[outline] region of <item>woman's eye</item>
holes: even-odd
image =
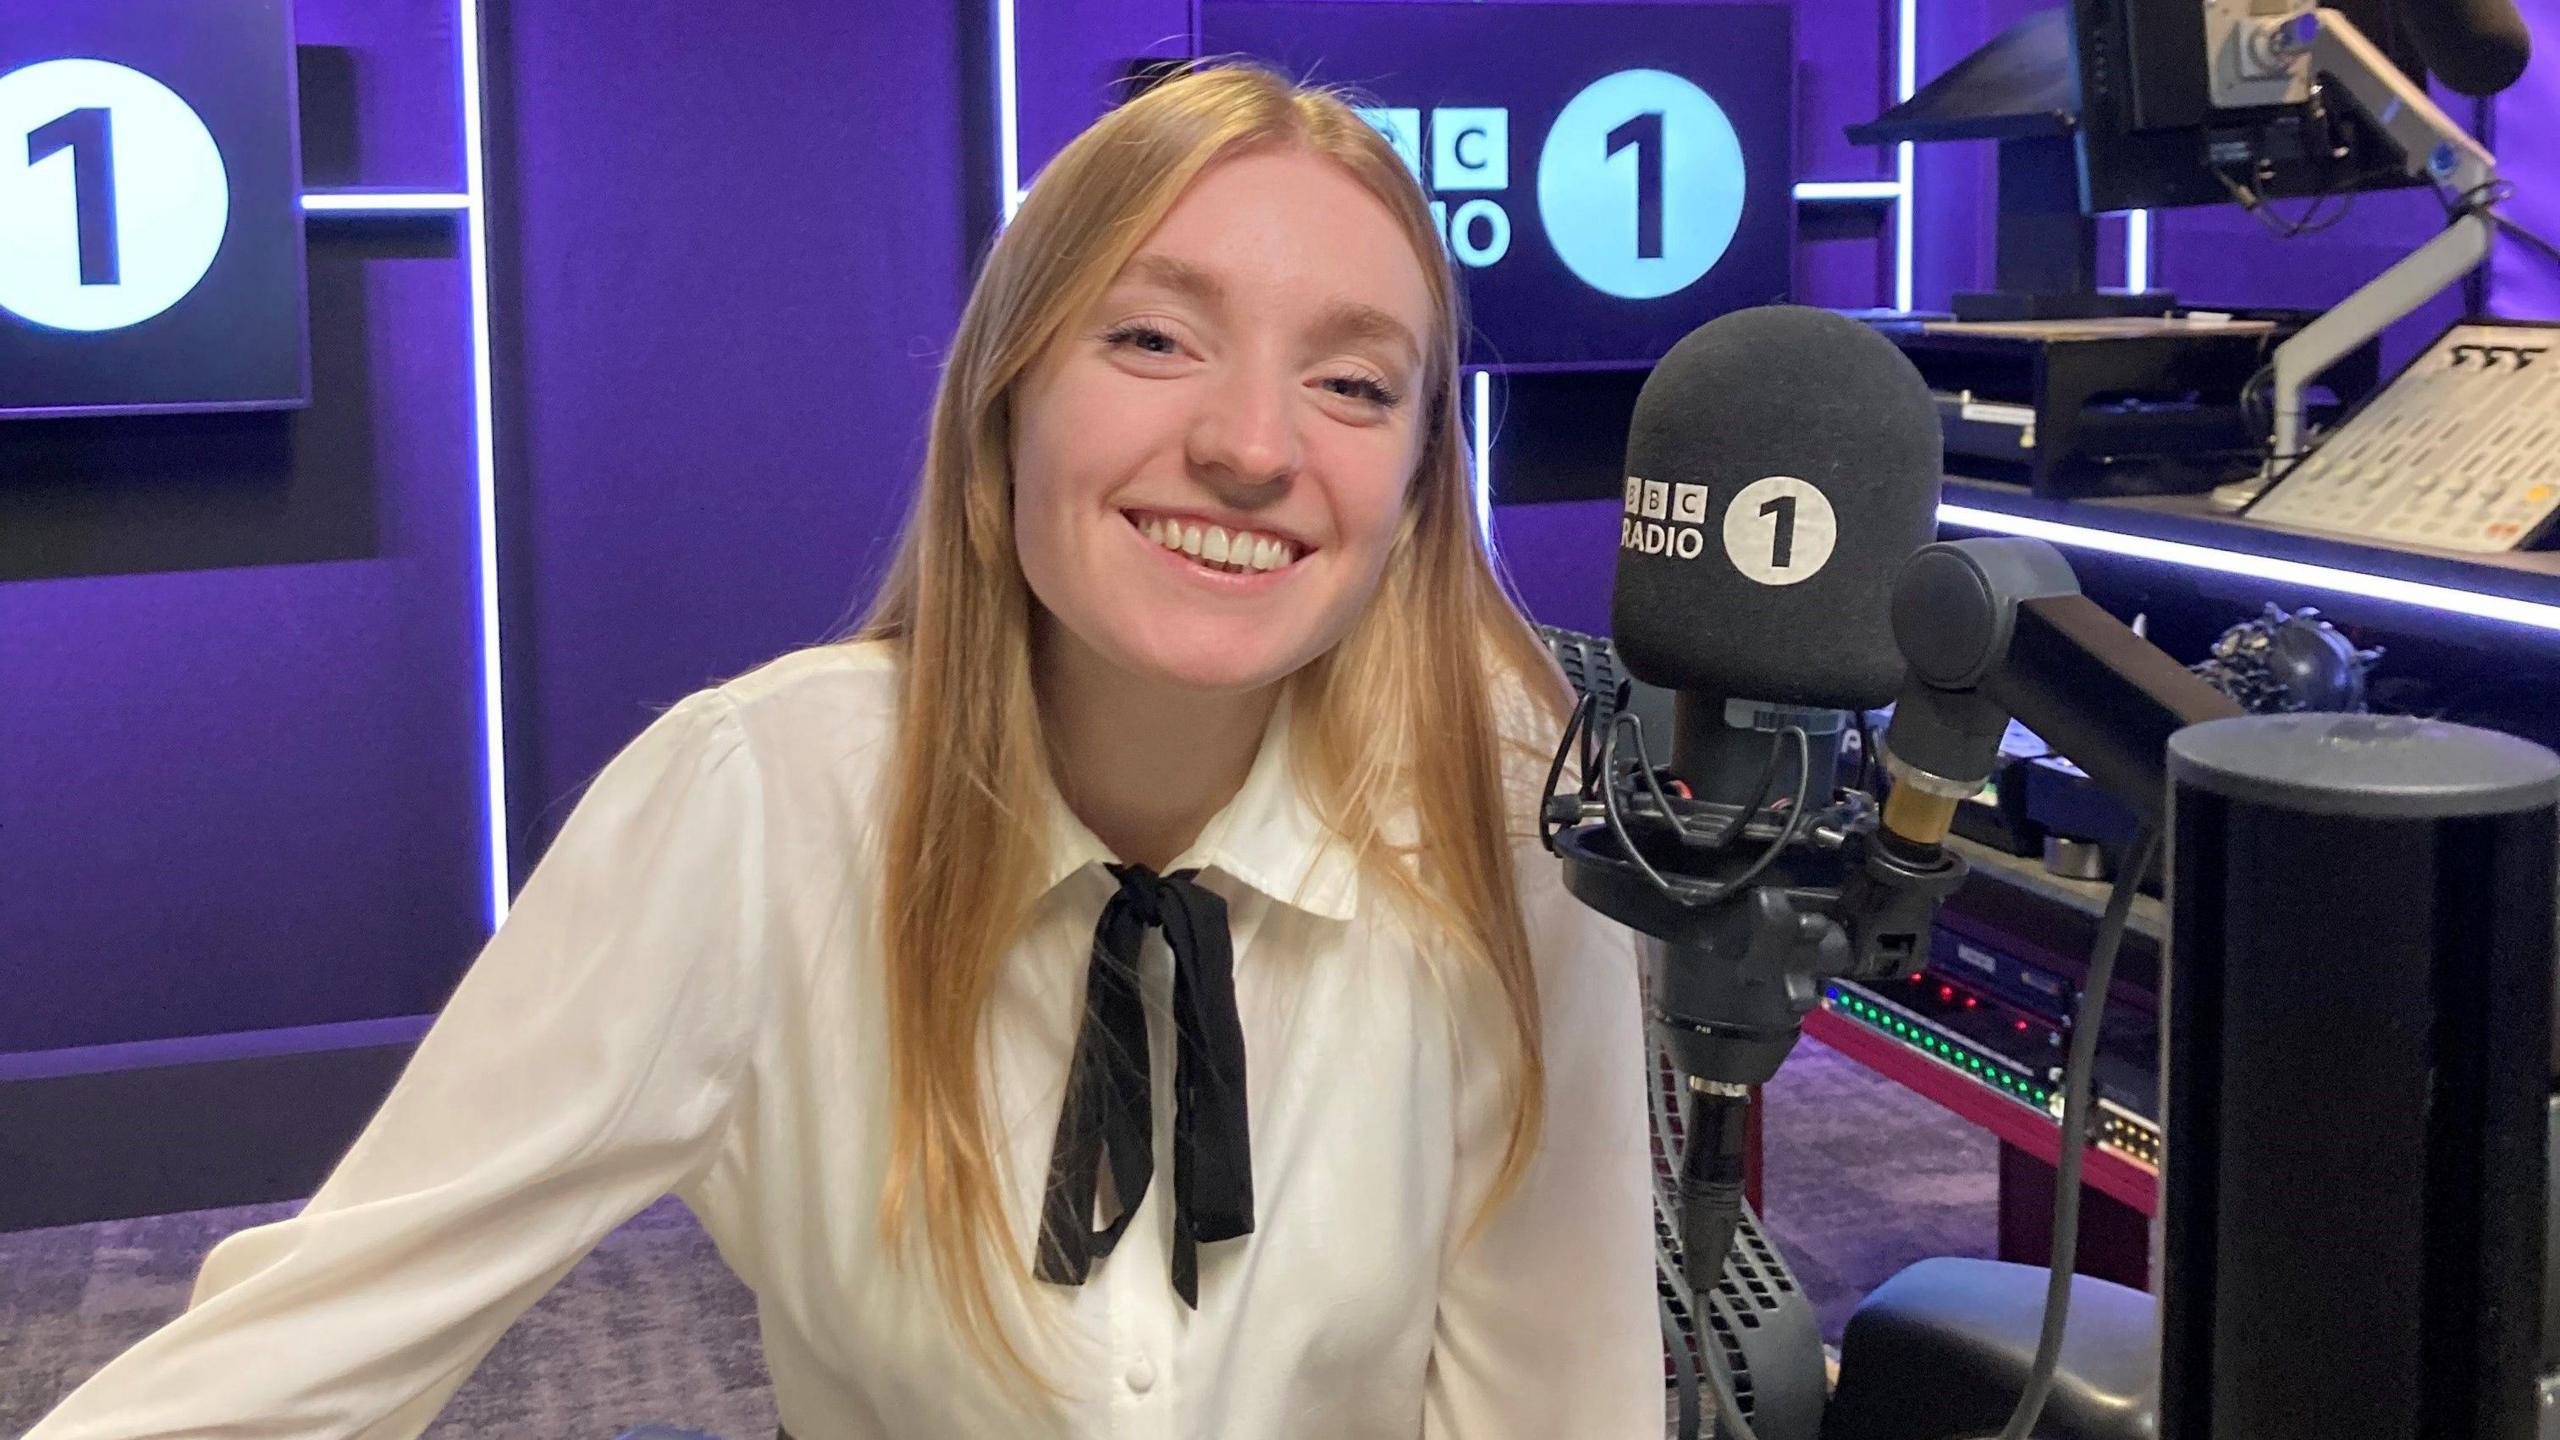
[[[1178,351],[1178,345],[1168,333],[1153,326],[1133,323],[1115,328],[1104,336],[1106,345],[1133,348],[1150,355],[1170,355]]]
[[[1330,377],[1321,382],[1328,388],[1344,396],[1365,401],[1383,408],[1391,408],[1400,402],[1401,396],[1382,382],[1365,376],[1346,375]]]

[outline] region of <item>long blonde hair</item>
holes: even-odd
[[[985,1016],[1001,959],[1027,921],[1046,862],[1044,831],[1020,800],[1040,793],[1046,759],[1030,662],[1034,601],[1018,561],[1011,518],[1009,401],[1015,381],[1090,308],[1202,169],[1245,148],[1294,147],[1337,163],[1385,204],[1421,258],[1432,300],[1421,459],[1378,591],[1341,642],[1293,675],[1295,762],[1318,809],[1358,855],[1360,872],[1417,913],[1499,997],[1512,1023],[1512,1116],[1503,1167],[1479,1222],[1511,1186],[1539,1139],[1544,1083],[1536,989],[1510,845],[1534,826],[1507,785],[1495,683],[1511,679],[1549,734],[1568,708],[1564,678],[1499,581],[1482,546],[1459,421],[1459,301],[1426,199],[1395,150],[1339,96],[1245,66],[1217,66],[1171,78],[1100,119],[1049,165],[983,264],[939,384],[919,492],[882,587],[851,641],[888,640],[904,675],[883,852],[882,928],[893,1116],[881,1225],[894,1255],[918,1210],[938,1282],[967,1339],[996,1370],[1047,1388],[1003,1323],[991,1276],[1033,1288],[1029,1259],[1008,1242],[1000,1173],[982,1097]],[[1407,806],[1418,845],[1391,845],[1384,823]]]

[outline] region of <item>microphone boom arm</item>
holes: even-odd
[[[2242,707],[2085,598],[2065,557],[2047,542],[2024,537],[1993,537],[1932,544],[1916,553],[1896,576],[1892,619],[1909,671],[1883,746],[1895,788],[1886,808],[1886,824],[1915,839],[1942,839],[1956,803],[1979,790],[1998,761],[2000,739],[2014,716],[2154,827],[2161,822],[2166,805],[2168,736],[2190,723],[2242,714]]]

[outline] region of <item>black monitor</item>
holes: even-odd
[[[1989,139],[1999,141],[1999,231],[1994,294],[1957,296],[1959,318],[2012,320],[2165,313],[2172,297],[2098,291],[2095,215],[2117,211],[2258,201],[2412,184],[2386,136],[2342,97],[2324,91],[2307,103],[2221,111],[2211,104],[2204,6],[2197,0],[2071,0],[2071,4],[2028,14],[1878,119],[1846,131],[1856,144]],[[2414,78],[2423,80],[2422,61],[2391,15],[2396,0],[2336,0],[2338,8]]]
[[[2405,171],[2397,152],[2370,121],[2339,95],[2304,103],[2239,110],[2216,110],[2210,99],[2206,28],[2198,0],[2071,0],[2078,87],[2078,144],[2083,210],[2093,213],[2325,195],[2422,183]],[[2410,33],[2395,21],[2396,0],[2327,0],[2417,83],[2425,84],[2424,63]]]

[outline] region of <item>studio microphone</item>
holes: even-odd
[[[1611,623],[1619,660],[1630,675],[1677,694],[1669,768],[1699,801],[1749,810],[1760,805],[1765,781],[1803,779],[1808,794],[1826,803],[1834,790],[1844,713],[1888,703],[1903,683],[1904,663],[1891,626],[1891,583],[1903,562],[1933,539],[1943,460],[1940,428],[1929,386],[1901,351],[1871,327],[1818,308],[1772,305],[1729,313],[1690,333],[1664,357],[1643,386],[1631,421]],[[1804,756],[1779,751],[1790,726],[1804,733]]]
[[[2503,91],[2520,79],[2531,57],[2530,36],[2513,0],[2403,0],[2390,14],[2407,31],[2427,68],[2453,91],[2472,97],[2488,97]]]
[[[1585,737],[1583,795],[1548,799],[1547,816],[1572,828],[1544,834],[1576,896],[1647,936],[1655,1030],[1693,1084],[1741,1088],[1766,1081],[1791,1050],[1824,976],[1860,977],[1908,967],[1925,948],[1936,903],[1962,879],[1963,863],[1941,848],[1942,828],[1890,834],[1896,806],[1838,786],[1839,744],[1848,712],[1882,705],[1901,691],[1906,669],[1892,623],[1896,573],[1934,537],[1942,445],[1933,396],[1897,347],[1871,328],[1822,309],[1778,305],[1728,313],[1684,337],[1647,377],[1631,421],[1611,627],[1620,668],[1675,697],[1668,749],[1623,711],[1582,729],[1588,702],[1557,748],[1558,773],[1578,731]]]
[[[1934,397],[1913,365],[1875,329],[1821,309],[1779,305],[1729,313],[1675,344],[1642,386],[1631,423],[1612,609],[1613,644],[1624,672],[1675,694],[1669,766],[1657,766],[1640,724],[1613,714],[1595,755],[1586,747],[1584,796],[1548,808],[1584,822],[1550,838],[1573,894],[1641,934],[1650,1028],[1688,1084],[1685,1137],[1676,1175],[1681,1268],[1696,1291],[1715,1285],[1741,1211],[1750,1089],[1776,1073],[1829,977],[1869,977],[1918,963],[1938,904],[1964,877],[1964,865],[1927,835],[1892,839],[1864,792],[1838,790],[1839,745],[1846,715],[1894,700],[1907,670],[1892,624],[1896,574],[1934,537],[1943,448]],[[1576,729],[1569,727],[1555,759],[1560,772]]]

